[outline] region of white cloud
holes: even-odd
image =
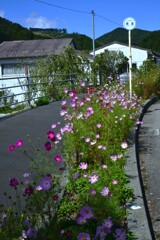
[[[54,20],[50,20],[45,17],[40,16],[36,17],[37,16],[32,16],[26,19],[25,20],[27,27],[30,28],[30,27],[33,28],[56,28],[57,24],[58,23]]]
[[[4,18],[5,12],[2,10],[0,10],[0,17]]]

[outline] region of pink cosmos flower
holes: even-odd
[[[95,195],[96,194],[96,190],[92,189],[91,188],[90,193],[91,195]]]
[[[89,182],[92,184],[98,181],[98,175],[94,174],[92,175],[91,175],[87,178],[89,178]]]
[[[112,184],[114,185],[118,184],[118,181],[116,180],[112,180]]]
[[[127,141],[126,143],[125,141],[121,143],[121,147],[124,149],[126,149],[128,146]]]
[[[36,187],[36,189],[37,191],[41,191],[43,189],[40,185]]]
[[[85,140],[85,142],[90,142],[90,138],[88,137],[86,137]]]
[[[21,147],[23,143],[22,140],[23,139],[18,139],[16,143],[16,147]]]
[[[52,124],[51,127],[51,128],[55,129],[53,128],[56,128],[56,124]]]
[[[85,86],[85,82],[80,82],[80,86],[84,87]]]
[[[59,155],[58,155],[54,157],[54,160],[58,162],[61,162],[62,161],[62,157]]]
[[[87,169],[88,165],[87,163],[83,162],[82,161],[79,165],[80,169],[84,169],[82,170]]]
[[[106,187],[104,187],[101,192],[102,196],[107,196],[109,193],[109,189]]]
[[[102,168],[107,169],[107,165],[105,163],[104,165],[103,163]]]
[[[117,160],[117,156],[115,155],[111,156],[110,157],[112,161],[116,161]]]
[[[97,128],[101,128],[101,124],[99,122],[97,125]]]

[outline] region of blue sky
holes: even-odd
[[[81,34],[84,34],[92,38],[92,16],[91,11],[94,10],[95,15],[94,19],[95,29],[95,38],[99,37],[106,33],[110,32],[118,27],[123,27],[123,22],[125,18],[130,17],[134,18],[136,21],[136,28],[152,31],[156,30],[160,30],[160,0],[91,0],[0,0],[0,16],[5,18],[15,23],[18,23],[24,27],[51,28],[67,28],[68,33],[77,32]]]

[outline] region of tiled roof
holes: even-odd
[[[0,59],[17,58],[38,57],[45,56],[53,54],[55,55],[59,55],[64,49],[66,47],[72,44],[72,39],[70,38],[61,38],[59,39],[52,39],[34,40],[30,40],[10,41],[6,41],[0,44]]]

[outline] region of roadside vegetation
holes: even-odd
[[[129,180],[124,169],[126,162],[125,154],[128,147],[128,135],[130,130],[136,126],[141,109],[141,104],[143,100],[159,92],[160,71],[159,67],[148,61],[134,74],[132,99],[130,99],[128,85],[123,85],[116,81],[118,73],[122,72],[127,60],[120,52],[119,56],[114,52],[106,52],[96,57],[90,66],[85,56],[79,56],[69,48],[57,58],[51,56],[36,65],[32,74],[43,77],[38,79],[42,84],[37,86],[42,93],[42,99],[37,101],[37,105],[47,104],[52,99],[61,100],[60,116],[64,118],[66,124],[62,125],[60,121],[52,124],[44,135],[44,145],[42,149],[36,144],[30,148],[30,152],[26,152],[23,143],[23,139],[19,139],[14,143],[9,143],[8,150],[12,156],[14,151],[21,150],[29,157],[31,171],[23,173],[19,180],[12,175],[8,181],[12,191],[5,194],[6,200],[6,206],[0,206],[0,240],[20,240],[24,239],[53,240],[69,239],[76,240],[129,240],[134,239],[133,233],[128,232],[126,219],[128,214],[124,204],[134,196],[133,190],[127,185]],[[66,85],[65,76],[71,73],[74,80],[73,84]],[[62,184],[62,180],[66,174],[66,183]],[[63,151],[59,146],[63,143]],[[32,84],[37,80],[32,78]],[[31,175],[33,171],[35,178]],[[51,76],[54,71],[54,78]]]
[[[140,100],[134,95],[132,101],[129,99],[129,95],[122,85],[118,84],[113,85],[109,83],[96,88],[90,87],[86,87],[85,82],[80,82],[80,88],[85,89],[85,93],[82,97],[77,90],[71,91],[64,89],[67,99],[61,101],[62,109],[60,109],[60,114],[67,122],[57,131],[60,122],[52,124],[46,134],[46,139],[44,142],[44,149],[35,149],[29,153],[31,161],[31,169],[35,171],[36,175],[35,179],[31,178],[30,173],[22,173],[22,179],[16,179],[13,175],[9,180],[9,185],[15,193],[16,201],[14,201],[10,195],[6,194],[6,201],[11,203],[6,209],[2,207],[1,212],[1,218],[0,239],[44,239],[48,240],[57,239],[117,239],[131,239],[127,229],[126,221],[127,213],[125,206],[126,201],[132,198],[133,194],[132,189],[127,186],[128,180],[124,168],[126,162],[125,155],[126,148],[128,147],[127,139],[130,128],[134,126],[140,110]],[[16,143],[9,145],[8,151],[12,154],[18,149],[23,149],[23,139],[18,139]],[[66,164],[67,184],[63,188],[60,182],[60,178],[64,168],[63,163]],[[58,144],[63,140],[64,151],[59,152]],[[23,197],[25,201],[24,208],[20,201]],[[59,165],[58,169],[54,168],[54,161]],[[56,156],[51,152],[55,149],[57,149]]]

